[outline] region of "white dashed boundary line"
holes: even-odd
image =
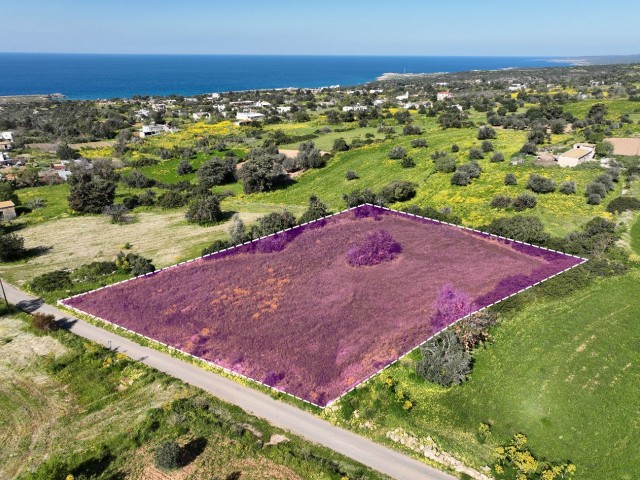
[[[360,387],[407,355],[457,323],[544,282],[564,273],[586,262],[585,258],[497,235],[492,234],[475,229],[414,214],[375,205],[368,202],[359,206],[346,209],[306,223],[293,227],[209,254],[185,261],[151,272],[59,300],[57,304],[76,313],[110,325],[117,330],[121,330],[152,343],[160,345],[185,356],[195,359],[197,363],[202,363],[223,371],[229,375],[234,376],[278,392],[318,408],[323,409],[329,407],[354,390]],[[303,228],[311,224],[364,207],[364,206],[373,207],[396,215],[410,217],[456,228],[489,237],[548,251],[568,257],[572,257],[582,261],[562,271],[552,275],[460,318],[422,342],[406,351],[368,377],[330,401],[324,407],[278,388],[229,369],[218,364],[196,356],[152,338],[126,328],[109,321],[64,303],[70,300],[76,298],[152,275],[157,275],[165,271],[209,257],[219,256],[245,246],[282,233]]]

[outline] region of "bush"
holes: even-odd
[[[403,131],[403,135],[419,135],[423,133],[421,128],[419,126],[411,124],[408,124],[404,126]]]
[[[317,195],[312,195],[309,199],[308,204],[308,208],[299,219],[298,223],[303,224],[315,220],[319,219],[328,215],[329,213],[327,205],[318,199]]]
[[[427,147],[427,141],[424,139],[420,138],[418,139],[413,139],[411,142],[411,147],[416,148],[423,148]]]
[[[585,194],[587,197],[592,195],[596,195],[603,199],[607,193],[607,188],[604,184],[594,181],[587,185]]]
[[[178,191],[174,190],[169,190],[160,195],[158,199],[157,204],[159,207],[167,209],[178,208],[184,206],[188,203],[188,198],[184,195]]]
[[[124,252],[119,252],[114,262],[116,267],[126,272],[130,272],[135,277],[148,273],[155,272],[155,267],[151,262],[151,261],[139,255],[132,253],[125,254]]]
[[[505,175],[504,184],[508,186],[514,186],[518,184],[516,175],[512,173],[509,173]]]
[[[128,175],[121,177],[121,181],[127,186],[133,188],[148,188],[153,187],[156,183],[156,181],[148,177],[138,170],[132,170]]]
[[[230,239],[231,245],[238,245],[244,243],[248,239],[244,223],[237,213],[232,216],[231,223],[229,227],[228,232]]]
[[[497,322],[497,315],[492,312],[482,311],[462,320],[454,325],[454,331],[459,340],[468,351],[472,350],[481,344],[490,339],[489,328]]]
[[[490,207],[497,209],[506,209],[510,207],[512,203],[512,199],[510,197],[499,194],[494,196],[490,203]]]
[[[164,441],[155,451],[154,456],[155,465],[159,468],[167,470],[174,469],[179,466],[179,459],[181,451],[180,447],[175,440]]]
[[[576,192],[576,185],[574,181],[565,181],[560,185],[559,190],[559,192],[564,194],[566,195],[575,194]]]
[[[458,166],[456,170],[468,173],[470,178],[477,178],[479,177],[481,173],[481,169],[479,165],[475,162],[471,162]]]
[[[402,250],[400,244],[394,240],[390,233],[385,230],[381,230],[377,232],[369,232],[364,240],[347,251],[347,260],[350,265],[355,266],[371,266],[393,260]]]
[[[417,373],[426,380],[436,383],[442,386],[449,386],[453,384],[459,385],[465,381],[467,376],[471,372],[472,360],[471,355],[453,332],[448,330],[443,332],[435,338],[431,339],[420,348],[422,355],[422,359],[417,363],[416,368]]]
[[[477,139],[480,140],[484,140],[495,139],[497,135],[496,134],[495,130],[490,126],[483,126],[478,129]]]
[[[406,149],[400,146],[394,146],[388,153],[388,158],[393,159],[401,159],[405,157],[407,153]]]
[[[322,155],[319,149],[315,148],[314,142],[304,142],[299,145],[299,150],[296,159],[297,164],[303,169],[318,168],[323,168],[326,164],[326,159]]]
[[[32,326],[37,330],[44,332],[49,332],[57,329],[58,325],[55,319],[54,315],[35,312],[37,313],[32,314]]]
[[[534,173],[531,173],[529,177],[527,185],[527,188],[531,190],[536,193],[550,193],[555,191],[556,186],[553,180]]]
[[[190,201],[188,210],[185,215],[186,219],[190,222],[199,224],[200,225],[208,225],[216,223],[222,219],[222,212],[220,206],[220,198],[216,195],[207,194],[203,195],[200,195]]]
[[[36,277],[30,282],[30,288],[35,291],[44,293],[59,290],[64,290],[72,287],[72,282],[70,274],[67,270],[55,270]]]
[[[526,142],[520,150],[520,152],[526,155],[535,155],[537,152],[537,145],[533,142]]]
[[[505,237],[524,242],[535,244],[543,244],[549,239],[549,235],[544,231],[544,227],[541,221],[537,217],[516,215],[512,217],[502,217],[494,220],[482,230],[492,234]]]
[[[451,184],[458,186],[468,186],[471,182],[471,177],[467,172],[458,170],[451,176]]]
[[[417,194],[413,183],[405,181],[395,181],[382,188],[379,197],[386,203],[392,203],[406,201],[412,198]]]
[[[75,150],[65,143],[59,146],[56,151],[56,155],[59,159],[64,160],[74,160],[80,158],[79,152]]]
[[[277,162],[278,158],[272,155],[264,154],[249,160],[242,166],[238,172],[238,176],[242,182],[244,193],[254,193],[272,190],[275,186],[283,173],[282,166]]]
[[[223,250],[232,246],[230,242],[223,240],[216,240],[210,245],[204,248],[201,253],[202,256],[209,255],[218,251]]]
[[[253,225],[251,229],[251,237],[255,239],[269,235],[295,226],[297,224],[295,216],[285,209],[281,212],[273,212],[257,219],[256,224]]]
[[[354,180],[359,178],[355,171],[351,170],[348,170],[345,174],[345,178],[349,181]]]
[[[209,189],[214,186],[221,185],[235,181],[236,177],[236,159],[232,157],[221,158],[215,157],[205,162],[198,170],[197,175],[198,181],[200,186],[205,189]]]
[[[602,197],[597,194],[593,193],[588,195],[587,199],[587,203],[590,205],[598,205],[602,202]]]
[[[482,142],[481,147],[481,148],[484,153],[488,153],[494,151],[494,147],[491,141],[487,140],[486,140]]]
[[[352,208],[366,203],[371,204],[380,205],[384,205],[384,201],[376,195],[373,191],[369,189],[362,190],[355,190],[348,194],[343,194],[342,197],[346,204],[347,208]]]
[[[479,160],[484,158],[484,153],[482,149],[476,148],[475,147],[470,149],[469,154],[469,159],[474,160]]]
[[[120,204],[116,205],[112,205],[105,207],[102,214],[110,218],[111,223],[116,224],[124,224],[129,222],[131,218],[128,216],[129,210],[124,204]]]
[[[401,166],[404,168],[411,168],[416,166],[416,164],[414,160],[410,157],[404,157],[401,161]]]
[[[451,151],[452,153],[456,153],[459,152],[460,148],[457,144],[453,144],[451,147]]]
[[[453,173],[456,169],[456,163],[454,159],[450,156],[446,155],[435,160],[435,171],[445,173]]]
[[[607,207],[607,211],[611,213],[620,213],[626,211],[631,211],[640,210],[640,199],[634,197],[626,196],[622,196],[616,198],[611,201]]]
[[[5,233],[0,235],[0,261],[6,262],[18,260],[22,258],[26,255],[27,251],[24,246],[24,239],[16,234],[14,233]]]
[[[332,150],[336,152],[347,151],[349,150],[349,146],[344,138],[338,138],[334,140],[334,141]]]
[[[193,166],[186,160],[181,160],[178,165],[177,168],[177,174],[180,176],[189,174],[193,172],[194,170]]]
[[[496,152],[491,156],[490,161],[490,162],[495,163],[505,162],[504,161],[505,159],[503,154],[499,152]]]
[[[516,211],[522,211],[526,209],[530,209],[535,208],[537,204],[537,200],[536,196],[528,192],[524,192],[519,195],[513,200],[513,206]]]

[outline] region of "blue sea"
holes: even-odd
[[[361,84],[374,80],[385,72],[427,73],[501,69],[523,67],[542,67],[568,65],[551,58],[518,57],[372,56],[264,56],[242,55],[128,55],[0,53],[0,95],[47,94],[60,93],[71,99],[124,98],[140,95],[191,95],[214,92],[293,87],[316,87],[334,85],[344,86]]]

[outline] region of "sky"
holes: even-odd
[[[0,0],[3,21],[0,30],[0,52],[121,53],[186,54],[405,55],[574,56],[640,53],[640,0],[611,0],[607,2],[587,0],[538,0],[534,2],[506,0],[455,0],[443,1],[415,0],[327,0],[310,2],[303,0],[133,0]]]

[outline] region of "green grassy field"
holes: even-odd
[[[470,380],[460,387],[444,388],[420,380],[414,372],[414,354],[384,373],[393,378],[415,404],[410,413],[398,408],[389,408],[384,402],[382,377],[378,377],[372,385],[354,393],[361,419],[369,419],[381,426],[379,435],[398,426],[422,437],[432,436],[445,448],[458,452],[478,465],[492,464],[492,451],[489,446],[504,443],[515,433],[525,433],[536,455],[553,460],[570,460],[577,465],[579,479],[634,479],[640,477],[640,455],[637,399],[640,395],[640,323],[640,304],[636,301],[640,275],[636,269],[625,276],[599,281],[594,285],[562,300],[538,302],[507,318],[495,330],[493,344],[475,353],[475,365]],[[475,435],[481,423],[490,423],[492,434],[488,444],[480,444]]]
[[[564,111],[571,113],[580,119],[584,119],[592,106],[599,103],[606,105],[607,109],[607,118],[614,120],[618,120],[621,115],[626,114],[640,113],[640,107],[637,103],[622,99],[609,99],[605,98],[603,99],[584,100],[578,102],[568,103],[563,106]]]
[[[631,229],[631,246],[633,250],[636,254],[640,255],[640,218],[638,218],[633,225]]]

